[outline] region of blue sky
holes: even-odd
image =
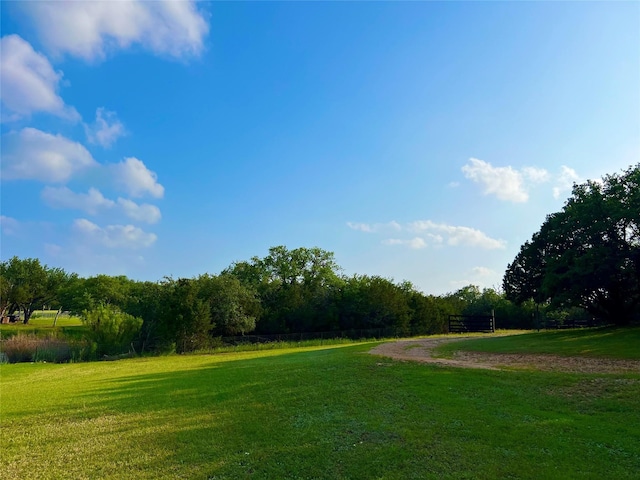
[[[157,2],[2,2],[1,89],[2,111],[1,258],[37,257],[47,264],[85,275],[104,273],[148,280],[219,272],[234,261],[265,255],[271,245],[318,247],[333,251],[345,274],[375,274],[412,282],[425,293],[442,294],[469,284],[498,288],[505,268],[549,214],[562,208],[573,182],[617,172],[640,161],[640,4],[636,2],[350,2],[171,3]]]

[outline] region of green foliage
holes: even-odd
[[[165,340],[170,338],[178,353],[186,352],[206,348],[210,338],[209,333],[215,326],[211,324],[211,313],[208,304],[199,297],[199,286],[196,280],[190,279],[180,279],[176,280],[168,279],[164,286],[166,290],[162,329]]]
[[[342,276],[332,253],[316,248],[299,248],[291,250],[279,245],[270,249],[267,256],[233,264],[219,275],[206,274],[189,279],[166,278],[158,282],[137,282],[122,276],[98,275],[84,279],[75,274],[68,275],[61,270],[38,267],[39,261],[14,259],[1,265],[0,286],[3,301],[12,291],[19,292],[18,285],[32,285],[34,292],[47,291],[47,302],[71,313],[119,312],[142,320],[141,330],[126,341],[99,338],[100,333],[87,326],[64,333],[76,339],[89,328],[89,345],[95,345],[95,356],[133,348],[138,352],[189,352],[212,348],[221,337],[255,333],[259,335],[316,333],[343,331],[348,336],[368,331],[368,335],[403,336],[442,333],[447,330],[448,316],[452,314],[469,314],[488,315],[494,310],[500,328],[520,328],[536,326],[532,312],[540,310],[529,301],[518,307],[498,292],[470,285],[451,294],[440,297],[425,295],[408,282],[399,283],[378,276],[356,275],[349,277]],[[1,325],[0,333],[11,334],[21,331],[17,325]],[[6,270],[15,265],[31,273],[20,276]],[[44,302],[43,297],[33,295],[30,310]],[[116,332],[103,332],[117,338]]]
[[[260,310],[259,302],[254,292],[242,285],[238,279],[230,275],[213,276],[209,275],[203,275],[197,278],[199,290],[199,296],[205,300],[209,306],[212,329],[217,335],[230,336],[248,333],[254,330],[256,326],[256,316]]]
[[[390,280],[376,276],[354,276],[346,281],[342,291],[341,328],[345,330],[352,329],[368,329],[390,327],[395,329],[398,335],[409,335],[410,319],[409,295],[408,291],[396,285]]]
[[[342,280],[338,277],[339,268],[334,259],[334,254],[318,248],[299,248],[290,250],[283,246],[269,248],[269,255],[263,258],[254,257],[250,262],[237,262],[222,273],[237,278],[243,286],[257,293],[261,304],[259,321],[255,327],[259,333],[283,333],[305,331],[320,331],[334,328],[338,321],[336,312],[334,308],[337,289]]]
[[[505,273],[503,284],[507,298],[516,302],[532,299],[539,303],[551,302],[554,307],[582,307],[594,316],[622,326],[640,318],[640,163],[619,175],[610,175],[603,178],[602,182],[589,181],[575,186],[562,211],[549,215],[539,231],[521,247],[520,251]]]
[[[22,310],[24,317],[24,323],[27,324],[34,310],[41,308],[45,304],[56,301],[58,292],[62,286],[67,281],[68,276],[64,270],[57,268],[51,268],[41,265],[39,260],[30,258],[21,259],[15,256],[9,260],[0,263],[0,314],[13,313],[18,309]]]
[[[419,292],[410,290],[409,295],[408,303],[411,313],[411,335],[430,335],[445,332],[448,327],[448,315],[452,312],[446,301],[439,297],[431,296],[426,296]]]
[[[140,331],[142,324],[142,319],[133,316],[123,312],[111,305],[105,304],[100,304],[91,310],[83,312],[82,319],[83,323],[88,327],[87,337],[95,346],[95,353],[99,356],[120,354],[129,352],[133,343]]]
[[[118,276],[98,275],[87,278],[81,278],[74,274],[68,280],[60,290],[58,295],[59,301],[63,308],[75,314],[80,314],[86,310],[91,310],[102,304],[112,305],[122,309],[126,306],[130,296],[130,292],[135,282],[131,281],[125,276]]]

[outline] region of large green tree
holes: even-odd
[[[209,305],[211,321],[211,330],[215,333],[226,336],[249,333],[256,328],[256,318],[260,310],[259,300],[253,290],[242,285],[236,277],[229,275],[214,276],[209,274],[199,276],[196,280],[199,290],[199,297]]]
[[[120,276],[112,276],[101,274],[87,278],[82,278],[73,273],[60,291],[59,290],[58,298],[62,308],[78,315],[82,314],[83,311],[95,309],[98,305],[105,304],[115,306],[123,310],[130,302],[130,290],[135,282],[122,275]]]
[[[261,313],[255,329],[260,333],[281,333],[319,331],[333,329],[338,323],[333,300],[337,287],[342,281],[338,275],[339,268],[334,258],[334,254],[316,247],[289,249],[283,245],[269,248],[269,253],[265,258],[253,257],[250,262],[237,262],[223,272],[223,275],[230,275],[237,278],[243,285],[256,291],[261,302]]]
[[[508,267],[503,280],[503,287],[508,298],[519,303],[531,298],[539,303],[551,302],[553,306],[570,307],[582,307],[592,315],[614,324],[624,325],[639,317],[640,295],[640,163],[621,173],[606,176],[600,181],[590,181],[574,186],[572,194],[561,211],[550,215],[532,239],[523,245],[515,259]]]
[[[395,333],[405,335],[409,333],[411,318],[411,312],[409,301],[412,292],[410,284],[397,285],[391,280],[377,276],[355,275],[347,280],[343,288],[340,309],[340,327],[345,330],[352,329],[394,329]]]
[[[29,322],[34,310],[57,300],[57,295],[60,289],[68,280],[69,276],[65,271],[59,268],[52,268],[41,264],[39,260],[31,258],[21,259],[14,255],[10,260],[0,263],[0,283],[2,298],[0,302],[3,314],[7,311],[11,313],[19,309],[23,312],[25,325]]]

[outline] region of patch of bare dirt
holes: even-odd
[[[501,354],[457,351],[452,359],[444,358],[434,358],[432,355],[434,348],[444,343],[463,341],[469,337],[462,338],[432,338],[413,340],[403,340],[381,344],[370,351],[371,354],[389,357],[394,359],[468,368],[476,368],[493,370],[510,368],[568,372],[575,373],[640,373],[640,361],[581,357],[565,357],[553,355],[527,354]]]

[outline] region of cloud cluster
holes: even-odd
[[[143,161],[133,157],[126,158],[121,162],[105,166],[97,163],[91,154],[84,146],[61,135],[54,135],[28,127],[18,131],[10,132],[3,137],[2,166],[2,179],[7,180],[35,180],[45,183],[64,183],[88,169],[101,169],[101,173],[128,194],[134,197],[141,197],[149,195],[155,198],[162,198],[165,188],[158,182],[156,173],[147,168]],[[97,200],[95,196],[84,200],[91,200],[90,205]]]
[[[78,219],[74,221],[73,228],[75,232],[87,239],[90,243],[103,246],[109,248],[122,248],[137,249],[151,246],[156,241],[157,237],[155,234],[145,232],[141,229],[132,225],[109,225],[103,228],[92,222],[86,219]]]
[[[66,54],[90,61],[102,60],[112,51],[138,46],[154,54],[178,58],[200,55],[204,47],[204,39],[209,30],[208,23],[194,1],[175,1],[159,0],[153,1],[124,0],[115,2],[106,1],[76,2],[23,2],[22,9],[33,21],[43,44],[55,55],[62,55]]]
[[[162,198],[164,194],[164,187],[158,183],[156,173],[148,169],[143,162],[134,157],[130,157],[121,162],[110,167],[117,182],[127,193],[134,197],[141,197],[148,194],[156,198]]]
[[[46,183],[58,183],[68,181],[71,177],[88,168],[98,166],[90,152],[81,144],[68,139],[60,135],[54,135],[33,128],[27,127],[18,132],[10,132],[3,137],[2,166],[2,177],[6,180],[36,180]]]
[[[76,193],[65,187],[53,187],[47,186],[41,191],[41,196],[47,205],[54,208],[80,210],[92,215],[97,215],[101,210],[113,208],[115,202],[104,197],[100,191],[94,188],[90,188],[87,194]]]
[[[392,238],[383,240],[382,243],[386,245],[405,245],[413,249],[421,249],[427,247],[427,243],[422,237],[416,237],[411,239],[396,239]]]
[[[474,158],[470,158],[467,164],[462,167],[462,171],[465,177],[480,185],[485,195],[494,195],[500,200],[520,203],[528,201],[529,197],[528,188],[533,185],[551,182],[555,183],[553,190],[553,198],[559,198],[562,193],[570,190],[574,182],[579,182],[580,178],[574,170],[562,165],[560,174],[554,175],[544,169],[533,167],[526,167],[519,170],[510,166],[502,167],[495,167],[488,162]]]
[[[0,39],[0,70],[2,74],[0,78],[0,96],[3,108],[3,122],[22,119],[28,117],[37,112],[45,112],[74,122],[80,120],[80,116],[74,108],[66,105],[62,98],[58,94],[58,88],[63,76],[62,72],[54,70],[48,59],[43,55],[35,51],[30,44],[17,35],[9,35]]]
[[[51,208],[78,210],[95,217],[105,214],[127,217],[128,222],[154,224],[161,219],[160,209],[154,205],[132,200],[144,197],[159,199],[164,196],[164,186],[159,183],[157,174],[138,158],[128,157],[117,163],[99,163],[82,143],[59,134],[47,132],[29,126],[3,134],[1,172],[3,181],[36,181],[46,185],[41,192],[42,201]],[[203,49],[204,38],[208,32],[208,24],[195,2],[96,1],[92,2],[24,2],[18,6],[34,21],[35,30],[48,52],[57,55],[69,55],[92,61],[104,59],[109,53],[135,46],[159,55],[182,59],[199,55]],[[2,122],[29,121],[34,114],[45,114],[76,123],[83,120],[75,108],[67,105],[58,93],[64,77],[63,72],[55,69],[47,57],[18,35],[7,35],[0,40]],[[74,234],[85,239],[85,245],[109,248],[141,248],[151,246],[156,240],[156,235],[131,224],[101,226],[86,219],[77,219],[73,225]],[[100,106],[92,123],[82,123],[88,144],[108,148],[127,133],[116,113]],[[66,185],[71,182],[85,184],[92,178],[100,178],[101,183],[125,194],[114,199],[108,198],[96,187],[90,185],[86,193],[74,191]],[[4,234],[18,231],[20,221],[3,215],[1,219]]]
[[[506,243],[502,240],[493,239],[481,231],[476,229],[464,226],[455,226],[441,223],[437,223],[428,220],[411,222],[408,226],[409,230],[413,232],[424,232],[429,238],[433,239],[438,243],[445,243],[451,246],[468,246],[486,249],[501,249],[506,247]]]
[[[385,224],[347,223],[348,227],[354,230],[370,233],[385,233],[389,231],[387,227],[391,226],[396,232],[405,232],[415,235],[411,238],[387,238],[382,240],[383,244],[392,246],[397,245],[407,246],[413,249],[421,249],[431,246],[459,246],[474,247],[484,249],[502,249],[506,247],[506,241],[492,238],[480,230],[464,226],[457,226],[434,222],[430,220],[419,220],[407,224],[403,226],[396,222],[390,222]]]
[[[149,204],[139,204],[131,200],[120,197],[116,201],[106,198],[100,191],[93,187],[89,189],[87,193],[78,193],[74,192],[67,187],[53,187],[47,186],[42,191],[41,196],[44,202],[49,206],[53,208],[79,210],[94,216],[109,210],[118,210],[130,219],[136,221],[151,224],[157,223],[161,219],[161,214],[160,210],[157,206]]]
[[[511,167],[494,167],[490,164],[479,159],[471,158],[468,164],[461,168],[466,178],[482,185],[484,194],[495,194],[499,199],[517,202],[524,202],[528,200],[528,195],[524,189],[522,174]]]
[[[386,223],[380,223],[372,224],[362,223],[346,222],[349,228],[367,233],[374,233],[392,231],[399,231],[403,229],[400,224],[394,221]]]

